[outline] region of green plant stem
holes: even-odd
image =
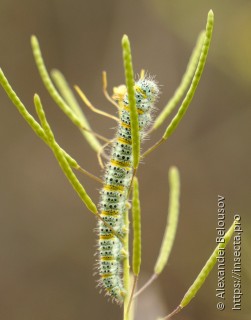
[[[134,176],[133,185],[132,207],[132,213],[133,235],[133,254],[132,265],[133,275],[138,276],[140,271],[141,259],[141,212],[140,208],[139,191],[138,179]]]
[[[187,110],[191,102],[196,90],[202,74],[206,61],[209,49],[212,36],[214,20],[214,15],[211,9],[208,14],[206,29],[205,34],[205,38],[201,52],[201,53],[197,67],[189,89],[177,113],[174,117],[171,122],[168,126],[161,139],[154,145],[145,152],[141,157],[144,158],[158,147],[170,137],[173,132],[174,132],[181,121]]]
[[[130,273],[129,254],[129,221],[128,210],[125,210],[124,215],[124,219],[126,232],[123,241],[123,248],[126,253],[126,255],[123,262],[123,281],[126,294],[124,301],[124,313],[123,320],[130,320],[130,313],[127,312],[130,298],[129,289],[130,291]]]
[[[210,272],[216,263],[217,261],[217,257],[219,257],[219,253],[226,248],[227,245],[233,234],[236,222],[235,220],[232,225],[226,233],[224,237],[224,242],[219,244],[214,251],[197,277],[194,282],[185,295],[180,304],[180,307],[183,308],[187,305],[196,294],[201,287],[208,276]]]
[[[223,238],[223,242],[219,243],[206,263],[193,283],[184,296],[178,307],[170,314],[167,316],[163,318],[161,318],[161,320],[165,320],[169,319],[187,305],[189,304],[189,303],[195,296],[205,281],[217,261],[217,258],[222,255],[221,253],[223,252],[226,247],[233,234],[236,222],[235,220],[228,230]]]
[[[33,35],[31,38],[31,42],[34,58],[39,72],[42,80],[48,92],[54,101],[76,126],[82,130],[89,134],[88,141],[91,146],[96,152],[100,150],[101,146],[95,137],[95,135],[86,127],[87,121],[83,115],[81,116],[71,109],[63,99],[58,92],[50,78],[49,74],[45,66],[44,62],[40,48],[37,38]],[[69,99],[69,90],[67,93]],[[73,101],[71,98],[71,102]]]
[[[84,126],[75,114],[71,109],[65,102],[59,94],[52,82],[49,76],[49,74],[45,66],[38,40],[34,34],[31,38],[31,44],[35,61],[42,80],[48,92],[54,101],[69,118],[74,124],[80,128],[84,127]]]
[[[169,197],[169,206],[168,210],[167,221],[165,231],[163,238],[161,248],[154,269],[154,273],[151,277],[140,290],[138,290],[134,296],[134,298],[141,294],[144,290],[154,282],[163,270],[167,263],[174,241],[176,233],[178,223],[179,209],[180,187],[180,181],[179,172],[176,167],[171,167],[169,170],[169,186],[170,190]]]
[[[182,119],[187,109],[191,102],[201,78],[202,72],[203,72],[211,41],[213,29],[214,19],[214,15],[212,10],[210,10],[208,14],[208,16],[206,28],[205,39],[203,45],[203,46],[199,60],[193,79],[190,87],[179,109],[177,114],[172,120],[170,124],[167,128],[163,136],[163,140],[167,140],[169,136],[173,133]]]
[[[50,127],[46,119],[45,115],[39,96],[36,94],[34,97],[34,101],[36,109],[38,115],[47,138],[48,143],[61,167],[62,170],[73,187],[81,199],[85,204],[88,209],[96,215],[98,215],[98,211],[95,204],[93,202],[86,192],[84,188],[79,181],[76,176],[73,172],[62,151],[58,144],[56,142],[54,136]]]
[[[176,167],[171,167],[169,171],[169,184],[170,188],[169,201],[169,205],[167,221],[166,227],[160,251],[159,256],[155,265],[154,272],[157,276],[161,273],[166,265],[173,245],[176,233],[178,223],[179,209],[180,187],[180,183],[179,172]]]
[[[93,150],[97,152],[101,149],[101,145],[99,142],[96,138],[94,134],[93,134],[88,131],[92,131],[90,126],[81,108],[78,103],[78,102],[73,93],[70,87],[62,73],[58,70],[55,69],[51,71],[51,75],[53,80],[57,87],[60,93],[69,106],[81,122],[83,126],[86,130],[80,128],[81,132]]]
[[[130,43],[127,35],[123,35],[122,42],[123,58],[125,75],[127,90],[130,109],[130,122],[131,126],[132,144],[133,166],[135,172],[139,164],[140,156],[140,136],[139,131],[138,116],[135,96],[134,85],[134,74],[133,70]]]
[[[175,108],[188,88],[190,84],[197,66],[205,36],[205,31],[202,31],[199,36],[195,47],[192,53],[188,63],[186,71],[182,78],[181,82],[179,86],[176,90],[173,96],[169,101],[155,120],[150,132],[160,127]]]
[[[131,305],[133,298],[134,292],[136,288],[137,284],[138,276],[140,271],[141,261],[141,212],[140,208],[139,191],[139,187],[138,180],[135,176],[133,179],[133,185],[132,206],[132,213],[133,235],[133,245],[132,264],[133,278],[132,282],[133,282],[129,300],[128,304],[128,308],[127,312],[129,313],[130,311]]]
[[[28,124],[37,135],[40,138],[48,145],[47,137],[43,129],[40,125],[28,111],[15,92],[12,88],[4,74],[2,70],[0,68],[0,83],[12,102],[16,107],[19,112]],[[76,161],[65,151],[61,148],[62,151],[70,166],[76,169],[79,169],[80,167]]]

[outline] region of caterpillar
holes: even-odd
[[[107,224],[111,226],[116,233],[121,237],[125,234],[123,213],[125,213],[129,189],[133,175],[132,164],[132,146],[130,120],[130,109],[127,92],[126,91],[120,101],[119,122],[116,137],[112,146],[110,159],[106,166],[104,177],[104,185],[100,192],[101,196],[99,208],[100,208],[100,215],[106,224],[99,220],[98,231],[99,235],[98,244],[98,253],[99,257],[98,264],[98,270],[100,278],[99,283],[105,290],[107,295],[118,303],[122,303],[126,294],[121,276],[122,272],[121,263],[125,254],[123,250],[123,245],[120,239],[107,226]],[[159,91],[157,84],[151,77],[143,77],[138,80],[134,86],[140,134],[141,141],[151,120],[154,107],[154,103],[158,97]]]

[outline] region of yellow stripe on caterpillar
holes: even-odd
[[[124,189],[124,186],[120,185],[121,186],[117,185],[104,185],[103,189],[107,191],[122,191],[123,193]]]
[[[102,210],[100,215],[102,216],[100,217],[105,216],[115,216],[119,215],[119,211],[118,210],[108,211]]]
[[[130,112],[130,107],[126,106],[128,105],[123,105],[123,109],[129,112]],[[137,113],[140,114],[144,114],[145,112],[143,110],[137,109]]]
[[[130,125],[125,123],[122,121],[121,120],[120,124],[122,127],[127,128],[131,128],[131,126]]]
[[[135,91],[139,92],[143,97],[145,100],[147,97],[147,96],[145,92],[138,86],[135,85],[134,89],[135,87]]]
[[[115,238],[115,235],[111,233],[110,234],[102,235],[99,236],[99,239],[102,240],[109,240]]]
[[[131,170],[130,163],[128,162],[121,162],[117,160],[111,159],[110,163],[114,165],[115,166],[122,167],[128,170]]]
[[[131,141],[129,141],[121,137],[120,136],[117,140],[118,142],[130,145],[132,144]]]
[[[115,260],[114,257],[115,256],[102,256],[99,258],[103,261],[108,261]]]
[[[104,280],[104,278],[108,278],[113,276],[113,274],[109,273],[105,274],[101,274],[101,276]]]

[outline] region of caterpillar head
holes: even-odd
[[[159,89],[156,83],[153,79],[145,78],[140,78],[136,83],[135,90],[136,88],[136,92],[138,92],[146,99],[150,102],[155,102],[155,101],[159,94]]]

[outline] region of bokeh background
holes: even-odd
[[[121,52],[121,38],[124,33],[130,36],[135,72],[144,68],[154,75],[161,85],[162,94],[158,106],[160,110],[172,95],[180,81],[199,32],[204,28],[208,11],[212,8],[215,14],[215,29],[208,60],[199,88],[187,114],[178,129],[168,142],[148,157],[139,172],[142,209],[143,258],[140,285],[151,275],[163,235],[168,203],[168,169],[172,164],[180,168],[182,187],[180,222],[174,247],[167,267],[156,283],[139,298],[136,319],[150,320],[166,314],[177,305],[215,247],[218,194],[225,196],[227,227],[232,223],[234,213],[240,213],[244,230],[242,240],[242,311],[231,311],[233,288],[231,273],[233,258],[232,243],[227,250],[226,289],[226,309],[221,312],[216,309],[217,274],[215,269],[190,305],[177,315],[175,319],[232,320],[250,319],[250,243],[250,188],[251,172],[250,168],[251,30],[251,2],[246,0],[233,1],[163,0],[134,1],[116,0],[99,1],[79,0],[72,1],[62,0],[1,0],[0,5],[0,65],[16,91],[31,113],[35,114],[32,100],[34,92],[40,93],[49,120],[59,143],[73,155],[85,168],[98,176],[102,175],[96,157],[79,132],[51,100],[41,82],[33,60],[30,45],[30,34],[37,34],[48,69],[59,68],[72,85],[77,84],[83,88],[92,102],[106,111],[115,112],[102,95],[101,72],[107,70],[110,88],[124,82]],[[33,133],[1,89],[0,94],[0,144],[1,148],[0,209],[0,320],[37,320],[122,319],[121,309],[104,298],[98,291],[93,271],[96,236],[93,231],[96,221],[81,202],[63,175],[50,150]],[[85,110],[94,130],[108,137],[113,137],[115,124],[110,120]],[[80,176],[92,199],[97,203],[99,185],[84,176]],[[143,144],[145,149],[162,135],[164,126]]]

